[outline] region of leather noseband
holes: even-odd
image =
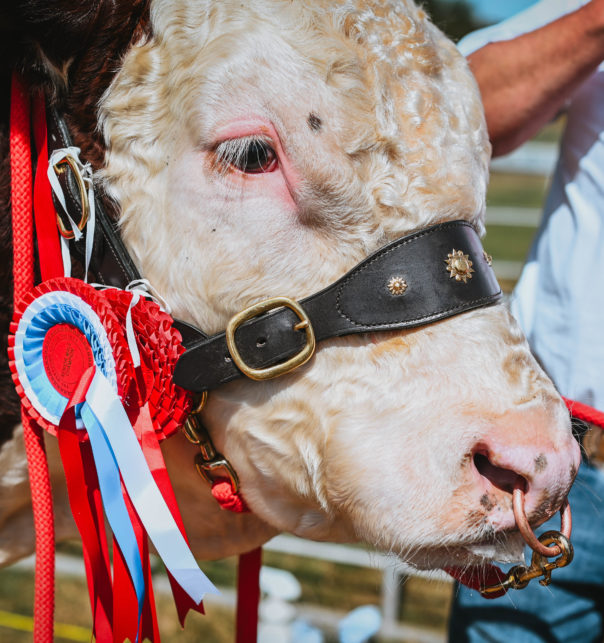
[[[308,324],[312,327],[316,341],[349,334],[412,328],[434,322],[497,301],[502,293],[475,231],[467,222],[456,221],[436,225],[392,242],[360,263],[340,279],[322,291],[299,302]],[[296,330],[302,319],[286,306],[247,321],[234,330],[234,338],[239,354],[235,360],[225,332],[191,343],[178,361],[174,376],[175,384],[196,392],[211,389],[241,376],[246,366],[256,372],[288,359],[302,351],[307,343],[306,326]],[[466,283],[456,280],[447,270],[447,259],[452,250],[459,251],[468,257],[474,271]],[[405,289],[403,293],[392,292],[388,287],[392,279],[405,281]]]

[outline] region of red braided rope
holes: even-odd
[[[218,478],[213,482],[211,490],[212,495],[223,509],[237,513],[246,513],[250,511],[241,495],[234,491],[231,481],[226,478]]]
[[[13,234],[13,300],[17,301],[34,286],[32,203],[32,182],[29,100],[24,83],[14,74],[12,80],[11,95],[10,136],[11,198]],[[25,445],[29,471],[36,544],[34,618],[34,631],[33,640],[37,643],[53,642],[54,596],[54,525],[50,479],[42,431],[26,414],[22,412]]]
[[[585,404],[563,397],[563,399],[570,413],[574,417],[604,429],[604,413],[601,412]]]

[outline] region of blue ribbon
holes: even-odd
[[[215,587],[199,568],[164,499],[152,475],[128,417],[119,398],[102,372],[97,370],[88,389],[84,406],[89,408],[113,453],[129,496],[148,535],[164,564],[178,583],[198,605],[201,601],[205,593],[219,593]],[[82,414],[86,424],[88,416],[87,412]]]
[[[135,534],[122,493],[119,469],[112,450],[106,439],[105,433],[88,405],[83,403],[81,410],[81,416],[88,433],[93,456],[95,463],[103,505],[107,518],[123,556],[135,590],[138,606],[138,615],[137,624],[141,622],[142,611],[145,592],[145,583],[142,563]]]
[[[62,416],[69,400],[53,387],[46,374],[43,362],[43,345],[46,334],[51,327],[58,324],[69,324],[79,329],[87,339],[91,348],[95,365],[107,376],[111,376],[111,368],[106,359],[107,350],[112,350],[107,345],[107,340],[99,337],[93,325],[87,318],[84,312],[75,307],[75,305],[63,302],[58,302],[42,307],[32,316],[24,330],[22,345],[22,362],[23,372],[35,397],[42,408],[44,417],[51,416],[58,419]],[[78,407],[75,415],[79,419]],[[47,298],[54,293],[48,293]],[[85,303],[77,298],[78,302]]]

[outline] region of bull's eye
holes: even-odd
[[[247,173],[268,172],[276,162],[276,156],[274,151],[268,144],[263,141],[251,141],[247,148],[243,159],[243,163],[238,168]]]
[[[221,142],[216,148],[216,158],[220,166],[225,167],[229,166],[247,174],[254,174],[270,172],[276,169],[277,165],[277,156],[275,151],[267,141],[261,138],[251,137],[243,137],[245,138],[232,139]]]

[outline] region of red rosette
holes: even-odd
[[[90,306],[99,319],[107,335],[114,361],[118,395],[127,397],[135,382],[135,372],[123,326],[106,298],[91,286],[78,279],[63,277],[48,280],[38,285],[15,304],[14,314],[9,330],[9,366],[14,384],[27,414],[52,435],[57,436],[58,426],[44,417],[32,403],[22,385],[15,360],[15,336],[24,312],[40,297],[47,294],[65,292],[75,296]],[[84,334],[66,321],[62,321],[50,327],[44,339],[43,359],[46,373],[52,385],[61,395],[69,397],[70,392],[79,381],[78,373],[89,365],[92,354],[89,343],[87,352],[85,346],[88,342]],[[59,351],[69,342],[74,348],[77,360],[62,375],[56,367],[61,358],[56,358],[54,351]],[[78,431],[80,438],[83,442],[88,439],[86,431]]]
[[[131,311],[132,324],[141,360],[141,373],[137,381],[138,386],[136,399],[132,394],[125,402],[125,406],[131,411],[148,403],[154,429],[159,440],[169,437],[183,425],[192,408],[192,393],[174,384],[173,375],[177,360],[184,351],[181,334],[173,325],[173,318],[161,309],[157,303],[142,296]],[[131,292],[117,289],[108,289],[102,292],[112,306],[121,323],[125,328],[127,312],[133,296]]]

